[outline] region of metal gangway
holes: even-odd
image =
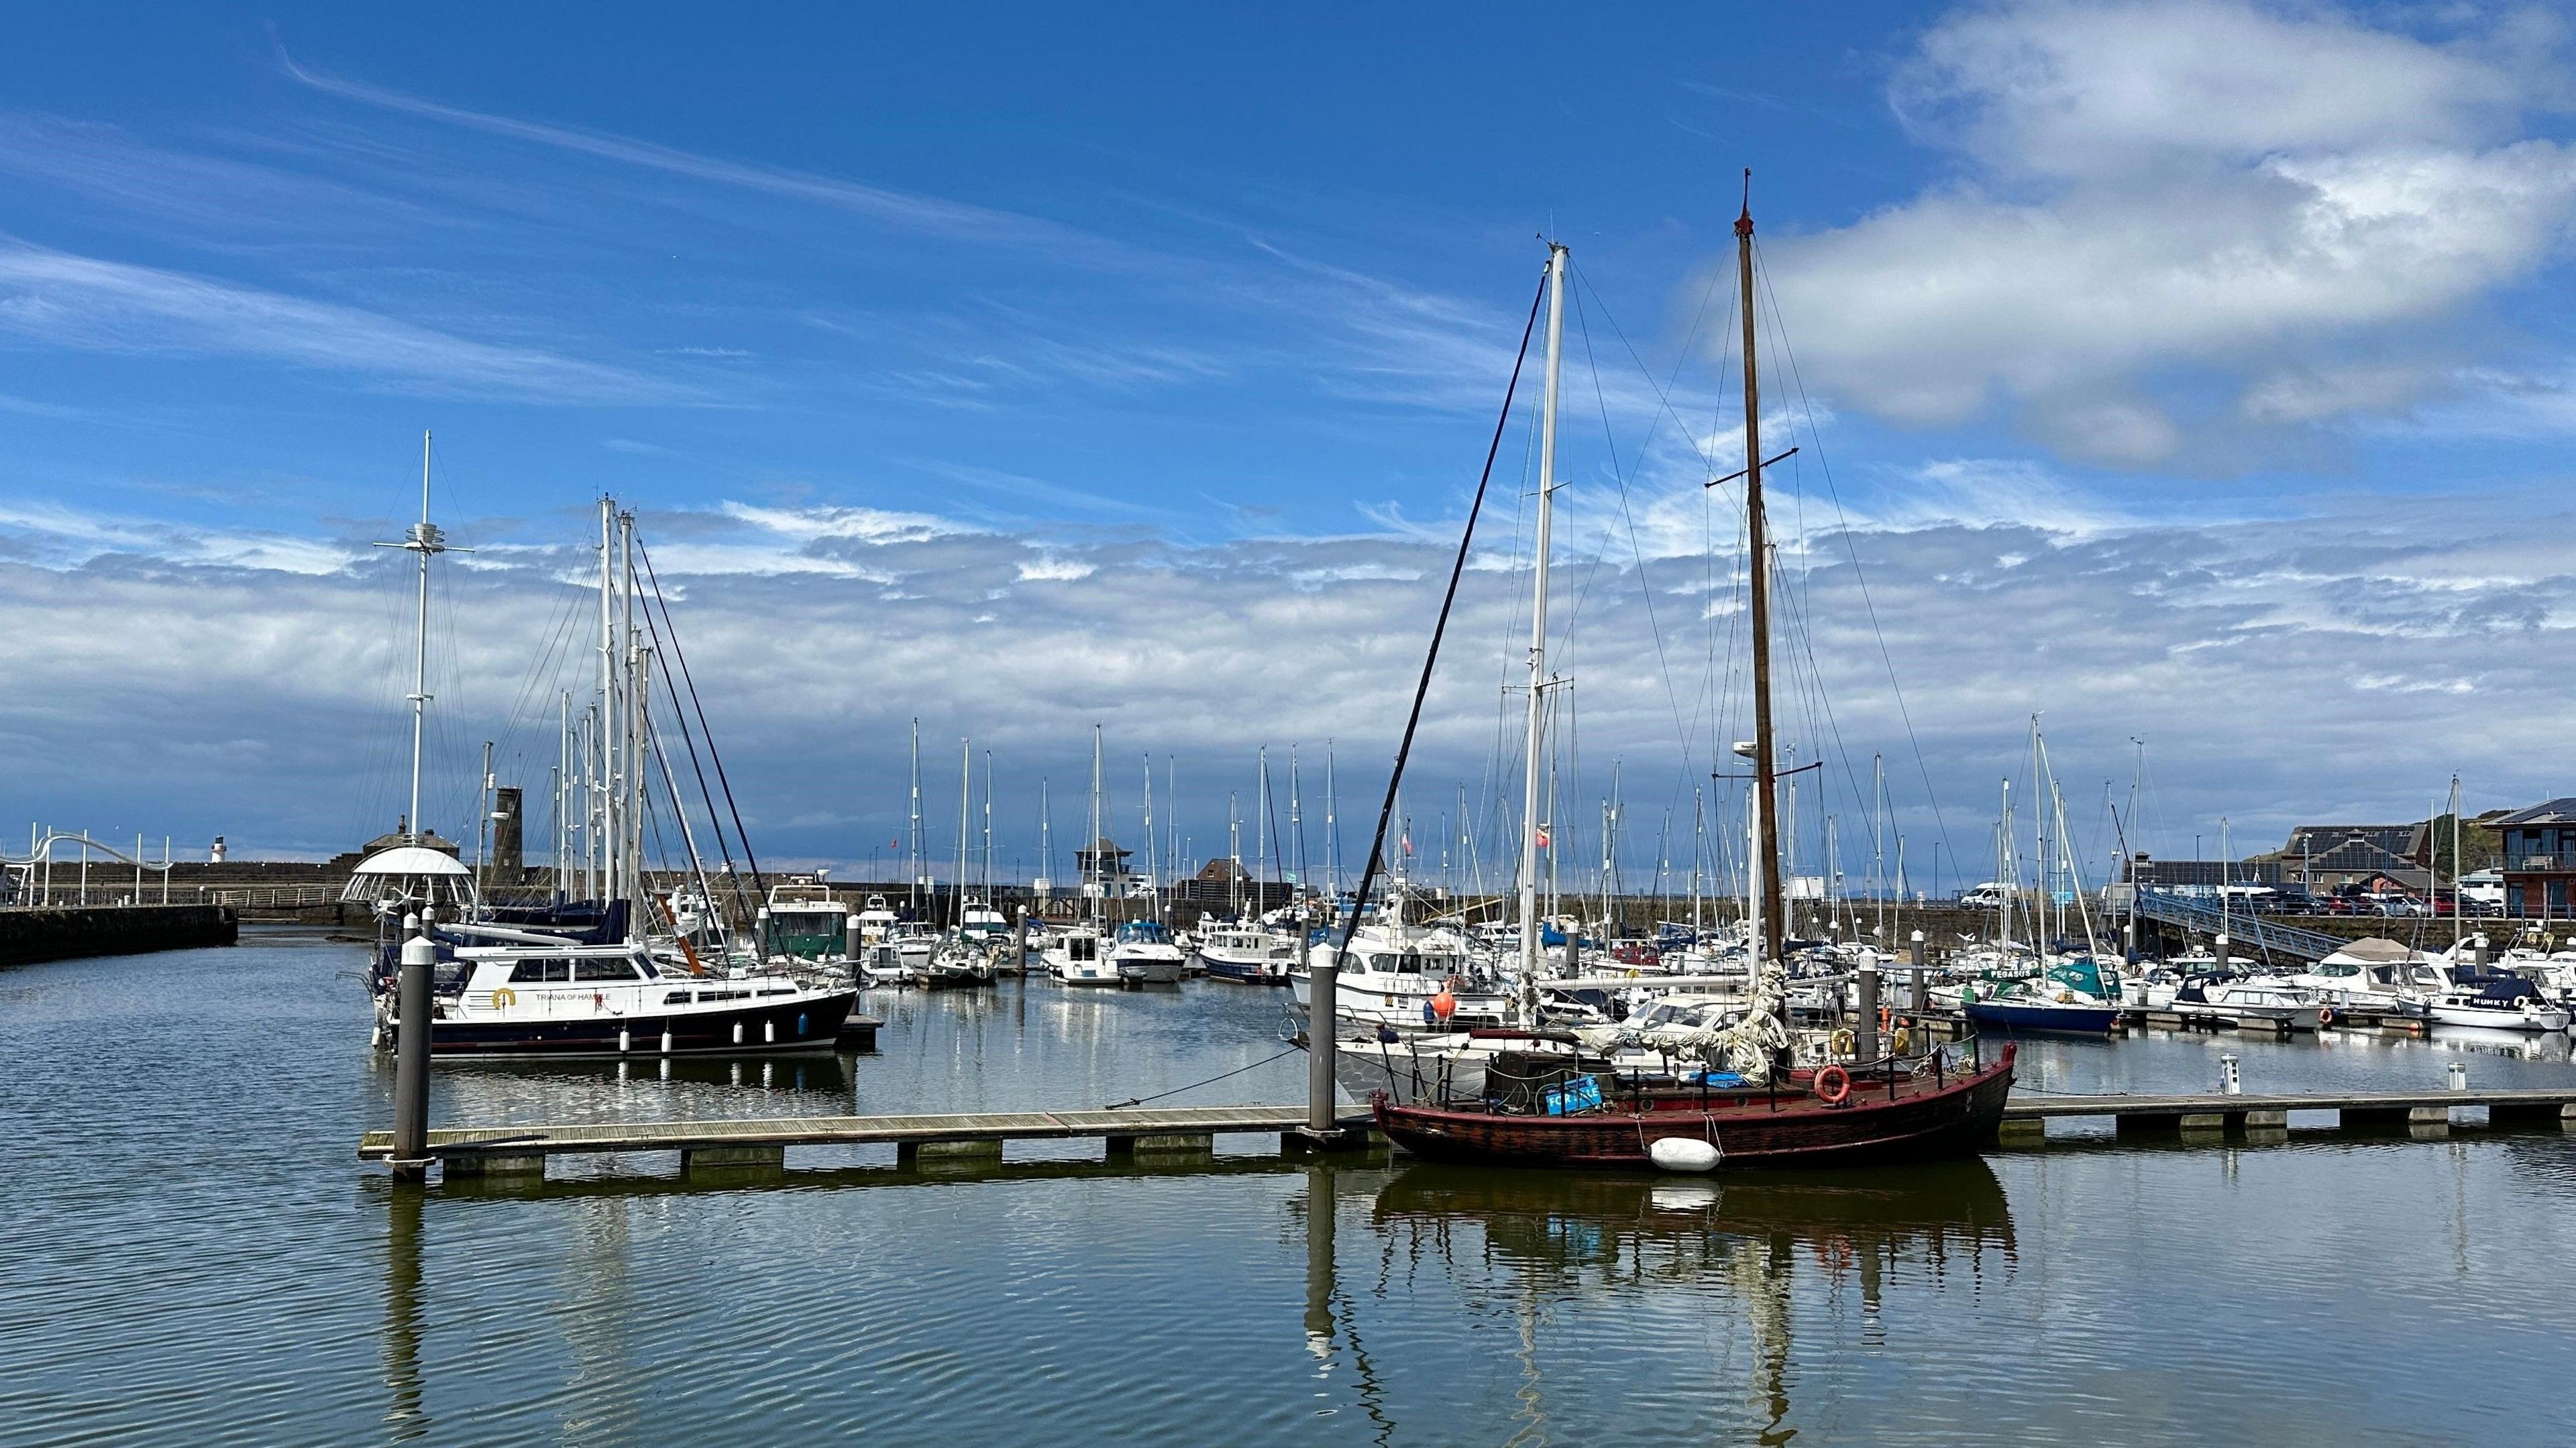
[[[2214,901],[2205,901],[2167,890],[2142,888],[2136,892],[2136,910],[2139,916],[2207,936],[2228,935],[2234,958],[2273,956],[2313,962],[2344,947],[2350,942],[2336,935],[2280,924],[2242,910],[2224,910]]]

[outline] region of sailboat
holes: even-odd
[[[1101,926],[1102,901],[1110,887],[1106,870],[1108,843],[1103,832],[1101,734],[1097,724],[1091,787],[1091,846],[1076,855],[1082,863],[1082,892],[1085,899],[1085,919],[1053,934],[1043,956],[1049,976],[1060,984],[1072,986],[1115,986],[1122,980],[1116,964],[1110,959]]]
[[[1510,1086],[1468,1102],[1400,1104],[1381,1091],[1371,1102],[1375,1123],[1396,1145],[1425,1158],[1500,1165],[1711,1170],[1721,1167],[1805,1167],[1956,1157],[1973,1153],[1996,1136],[2012,1081],[2014,1046],[1955,1069],[1946,1054],[1790,1070],[1771,671],[1769,551],[1763,507],[1753,241],[1748,171],[1746,204],[1735,224],[1743,336],[1747,553],[1755,738],[1735,748],[1752,766],[1751,982],[1742,1012],[1699,1030],[1684,1044],[1726,1074],[1705,1073],[1689,1084],[1626,1090],[1553,1051],[1500,1057],[1484,1074]],[[1550,242],[1546,286],[1548,316],[1541,423],[1520,890],[1520,988],[1525,1022],[1538,1018],[1540,926],[1536,904],[1539,732],[1547,631],[1547,578],[1567,247]]]
[[[653,890],[644,844],[650,779],[656,765],[666,787],[674,781],[648,706],[656,650],[649,614],[639,620],[634,517],[601,500],[601,712],[606,792],[604,886],[611,903],[603,926],[580,931],[444,917],[434,901],[422,900],[411,910],[438,951],[429,1038],[432,1056],[524,1057],[831,1050],[856,999],[856,984],[845,976],[773,969],[774,956],[757,945],[711,944],[716,954],[702,954],[691,930],[653,938],[644,928],[648,910],[661,910],[677,926],[679,911]],[[376,995],[376,1041],[387,1050],[399,1039],[399,994],[380,985]],[[424,571],[440,540],[425,515],[408,546],[422,553]],[[714,896],[690,846],[700,899]],[[415,687],[416,739],[425,687]],[[667,802],[688,828],[675,789]]]
[[[972,792],[972,743],[961,739],[960,805],[955,886],[956,925],[934,949],[924,984],[933,989],[972,988],[996,983],[999,974],[986,921],[974,917],[999,915],[968,894],[969,844]]]

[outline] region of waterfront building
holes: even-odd
[[[2576,797],[2563,797],[2481,822],[2483,827],[2495,831],[2500,842],[2506,913],[2518,916],[2567,916],[2571,909],[2571,892],[2576,886],[2576,840]]]

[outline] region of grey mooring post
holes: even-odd
[[[397,1181],[424,1181],[430,1163],[426,1146],[432,978],[437,949],[425,930],[425,913],[404,919],[405,939],[399,956],[397,1061],[393,1171]]]
[[[2230,937],[2223,932],[2214,937],[2215,973],[2224,977],[2230,970],[2231,944]]]
[[[1910,947],[1911,971],[1909,1011],[1918,1018],[1929,1009],[1927,953],[1927,945],[1924,932],[1917,930],[1911,933]]]
[[[1028,907],[1024,904],[1016,907],[1015,913],[1014,968],[1016,974],[1025,976],[1027,963]]]
[[[1858,968],[1858,1001],[1859,1021],[1855,1031],[1856,1059],[1864,1062],[1876,1059],[1879,1051],[1878,1014],[1880,999],[1880,979],[1877,961],[1873,958],[1862,962]]]
[[[1325,963],[1308,966],[1310,1002],[1307,1029],[1309,1063],[1307,1132],[1325,1139],[1337,1130],[1335,1095],[1335,1041],[1337,964]],[[1301,914],[1299,956],[1304,964],[1311,953],[1305,937],[1306,928]]]

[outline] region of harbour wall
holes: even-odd
[[[0,908],[0,966],[82,957],[140,953],[236,943],[239,919],[230,907],[207,904]]]

